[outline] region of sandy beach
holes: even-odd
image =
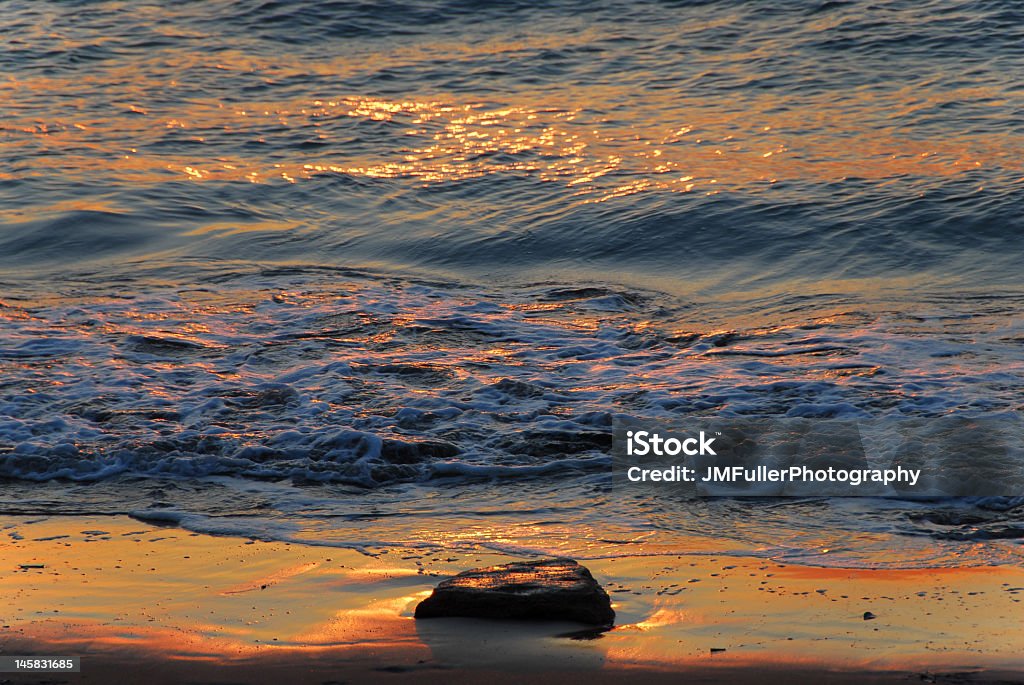
[[[350,550],[194,534],[175,527],[157,527],[126,517],[0,518],[4,544],[0,550],[0,653],[7,655],[74,655],[82,657],[81,674],[2,675],[0,682],[270,683],[411,682],[670,682],[682,675],[695,682],[953,682],[1015,682],[1024,680],[1024,636],[1019,632],[1024,570],[1013,566],[895,571],[828,569],[778,564],[759,559],[702,555],[626,557],[585,561],[611,595],[618,617],[613,631],[581,640],[580,625],[455,619],[413,620],[412,610],[440,579],[469,568],[510,561],[501,555],[431,556],[411,549],[372,556]]]

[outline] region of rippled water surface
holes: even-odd
[[[672,551],[683,537],[723,550],[829,564],[977,563],[1018,559],[1024,525],[1014,501],[979,502],[622,502],[608,493],[610,426],[614,416],[775,415],[818,417],[1020,415],[1023,372],[1024,11],[1014,2],[734,2],[364,3],[211,2],[173,4],[0,2],[0,479],[0,504],[9,511],[131,511],[201,529],[373,548],[397,543],[597,555]]]

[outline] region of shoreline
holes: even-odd
[[[177,528],[153,526],[125,516],[1,517],[0,522],[0,655],[79,655],[83,662],[81,674],[0,674],[0,683],[69,682],[223,683],[292,681],[302,683],[395,681],[415,677],[417,682],[530,682],[555,672],[564,682],[664,682],[681,677],[718,682],[907,682],[1024,682],[1024,637],[1019,633],[1020,600],[1024,595],[1024,570],[1016,566],[898,570],[846,569],[788,565],[755,558],[694,555],[636,556],[582,561],[611,595],[618,615],[615,629],[594,639],[570,639],[580,625],[452,619],[413,620],[412,609],[441,579],[470,568],[508,562],[512,557],[497,554],[431,553],[411,549],[372,556],[345,549],[202,535]]]

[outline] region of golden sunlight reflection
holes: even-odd
[[[630,630],[647,631],[656,628],[685,623],[693,623],[695,617],[691,614],[683,610],[675,608],[667,608],[663,607],[657,609],[651,614],[643,620],[633,623],[623,624],[616,626],[616,630]]]
[[[429,589],[402,596],[374,601],[363,607],[340,610],[328,621],[310,629],[293,634],[287,639],[293,644],[307,646],[321,646],[366,645],[376,643],[393,644],[397,642],[407,642],[410,647],[421,648],[416,637],[412,618],[403,614],[409,606],[414,605],[431,593]]]
[[[416,529],[413,533],[416,539],[446,548],[474,550],[542,550],[547,554],[558,556],[585,554],[590,555],[621,553],[624,548],[652,543],[652,548],[658,548],[652,532],[622,534],[611,527],[603,531],[585,529],[553,522],[531,523],[513,520],[482,523],[479,519],[468,517],[462,520],[453,515],[451,524],[442,529],[432,527]]]
[[[264,590],[269,587],[289,578],[314,570],[321,565],[317,562],[309,562],[292,567],[282,569],[271,574],[258,579],[234,585],[221,591],[223,595],[239,594],[256,590]]]
[[[510,94],[511,102],[501,106],[459,98],[389,99],[352,95],[331,99],[229,104],[212,100],[193,100],[170,109],[137,103],[111,108],[107,116],[79,116],[69,109],[52,121],[38,121],[35,113],[9,116],[0,126],[0,145],[9,155],[41,151],[17,171],[0,172],[0,178],[51,175],[71,167],[86,175],[117,174],[127,181],[153,183],[178,177],[194,181],[296,182],[329,173],[372,179],[406,179],[426,184],[456,182],[496,174],[526,175],[563,186],[580,202],[598,202],[649,191],[715,193],[728,188],[763,188],[782,181],[838,182],[850,177],[879,180],[903,175],[946,176],[988,165],[1020,166],[1020,160],[1009,155],[1010,146],[982,140],[910,139],[893,132],[865,131],[860,118],[895,104],[865,99],[825,112],[814,107],[775,111],[771,100],[753,101],[744,111],[723,111],[722,103],[672,102],[670,93],[646,92],[642,104],[647,117],[615,121],[587,110],[586,105],[625,96],[610,86],[580,86],[573,99],[584,105],[564,108],[549,96],[528,93]],[[8,81],[0,91],[10,98],[39,98],[49,91],[83,86],[50,76]],[[379,126],[400,127],[405,147],[367,146],[358,141]],[[154,84],[137,84],[140,99]],[[268,159],[261,146],[275,151]]]

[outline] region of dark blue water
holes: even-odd
[[[606,486],[608,433],[613,417],[790,415],[824,417],[1019,415],[1024,367],[1021,260],[1024,249],[1024,10],[1012,2],[516,2],[309,3],[221,1],[168,6],[93,2],[0,2],[0,476],[9,478],[4,505],[67,510],[166,510],[177,521],[264,509],[294,521],[266,535],[342,541],[337,522],[323,525],[322,507],[362,515],[367,489],[394,509],[494,478],[530,483],[513,499],[490,486],[466,495],[468,517],[511,512],[555,486],[559,520],[621,525],[623,537],[660,527],[626,509],[589,511]],[[974,538],[975,530],[926,522],[915,511],[852,512],[844,504],[805,537],[806,511],[773,520],[736,543],[802,559],[837,530],[919,535]],[[988,536],[1013,538],[1019,516],[988,512],[981,523]],[[844,562],[877,563],[893,546],[863,542]],[[550,537],[511,537],[513,548],[550,549]],[[908,560],[957,558],[964,550],[952,544]],[[167,482],[205,484],[198,494],[167,495]],[[404,529],[370,536],[367,544],[414,536]],[[717,536],[722,526],[693,524],[688,533]]]

